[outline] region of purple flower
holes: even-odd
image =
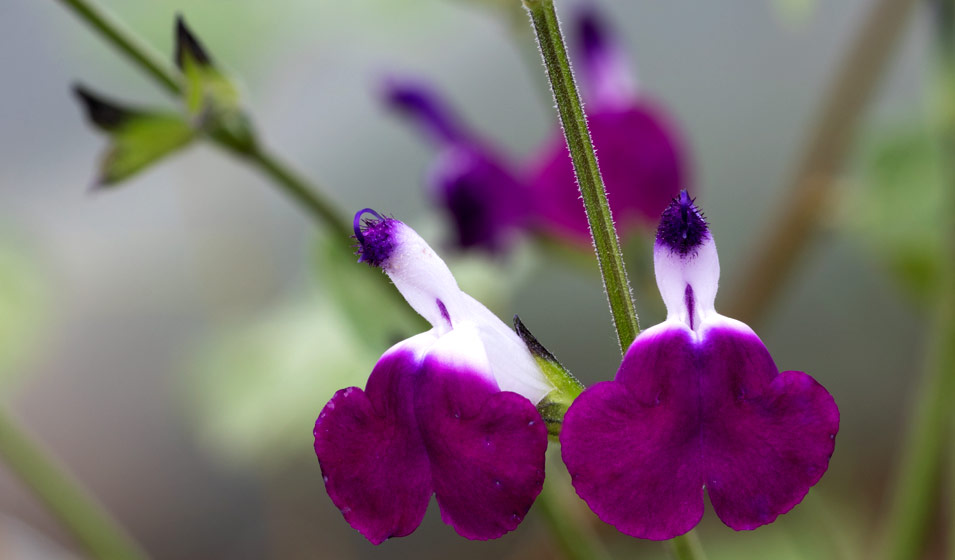
[[[671,200],[688,182],[683,144],[670,118],[662,108],[639,93],[626,54],[594,9],[590,7],[579,11],[574,26],[581,44],[578,76],[586,104],[588,123],[611,208],[619,227],[625,230],[653,223]],[[589,244],[590,236],[566,143],[560,130],[555,130],[550,141],[534,163],[530,185],[532,196],[539,205],[538,211],[541,226],[555,233]]]
[[[703,517],[705,488],[715,511],[726,525],[741,531],[769,523],[798,504],[827,469],[839,423],[839,412],[831,395],[809,375],[796,371],[779,372],[765,346],[747,325],[719,314],[713,309],[720,271],[716,248],[704,218],[685,191],[663,212],[654,249],[655,276],[669,314],[664,322],[642,332],[627,351],[614,381],[598,383],[584,391],[567,411],[561,434],[562,454],[577,492],[600,518],[630,536],[659,540],[668,539],[691,530]]]
[[[385,82],[384,96],[391,106],[409,115],[423,130],[439,151],[429,174],[428,182],[436,199],[449,215],[456,229],[458,247],[464,248],[481,248],[492,251],[504,248],[514,231],[526,225],[530,207],[527,189],[509,163],[501,156],[495,153],[458,121],[450,108],[427,85],[407,79],[393,78]]]
[[[493,251],[503,248],[516,231],[536,228],[589,245],[590,236],[568,150],[562,133],[557,127],[535,155],[516,167],[465,127],[439,95],[425,84],[413,80],[392,78],[385,83],[384,97],[389,105],[408,114],[440,150],[428,180],[436,200],[449,214],[456,228],[458,245],[463,248],[479,247]],[[638,92],[625,53],[607,32],[593,10],[580,11],[574,27],[581,40],[580,79],[587,101],[588,121],[615,218],[623,228],[652,224],[688,179],[683,146],[667,114],[657,105]]]
[[[521,339],[484,306],[460,290],[447,266],[418,234],[401,222],[364,209],[355,216],[355,229],[361,260],[384,270],[411,306],[432,324],[433,329],[400,342],[385,352],[373,369],[364,391],[354,387],[340,390],[323,409],[314,426],[315,448],[329,496],[348,522],[374,544],[379,544],[390,537],[409,535],[420,523],[432,494],[436,494],[443,521],[468,539],[493,539],[517,527],[542,489],[547,430],[535,406],[552,389]],[[360,220],[368,212],[374,217]]]

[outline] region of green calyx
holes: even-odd
[[[253,156],[257,149],[254,132],[250,119],[242,107],[239,92],[233,82],[214,65],[211,58],[180,16],[177,20],[176,33],[175,63],[182,72],[181,88],[177,90],[183,102],[185,114],[168,111],[156,111],[130,107],[108,99],[81,85],[75,86],[74,91],[82,103],[92,124],[109,135],[111,141],[100,161],[94,185],[98,187],[115,185],[156,163],[164,157],[186,146],[200,136],[208,137],[242,155]]]
[[[155,112],[130,108],[107,99],[78,84],[73,90],[84,107],[91,123],[108,134],[110,138],[110,144],[100,161],[94,186],[102,187],[115,185],[190,143],[196,136],[195,132],[181,115],[169,112]]]
[[[537,408],[548,428],[548,432],[551,437],[558,438],[565,413],[576,398],[586,387],[568,370],[557,359],[550,351],[545,348],[523,323],[516,314],[514,320],[515,330],[526,346],[548,381],[555,388],[538,403]]]
[[[195,126],[234,150],[246,154],[255,151],[255,136],[251,121],[242,106],[238,88],[215,64],[198,39],[186,25],[184,19],[179,15],[176,25],[175,63],[182,72],[184,79],[183,99],[187,113]]]

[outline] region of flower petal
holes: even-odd
[[[689,330],[665,324],[645,331],[628,351],[616,381],[599,383],[585,390],[572,404],[565,416],[561,433],[562,455],[578,494],[601,519],[626,534],[641,538],[664,540],[687,532],[699,522],[704,510],[700,436],[700,419],[698,379],[694,374],[694,354]]]
[[[496,380],[500,389],[519,393],[536,404],[553,389],[519,337],[495,315],[474,298],[461,291],[447,265],[414,230],[398,220],[383,217],[372,210],[366,209],[357,213],[355,219],[355,233],[360,245],[361,259],[380,267],[385,271],[403,296],[416,311],[432,324],[436,335],[445,334],[460,325],[467,325],[477,338],[460,345],[459,351],[466,355],[473,347],[481,350],[481,368],[491,370],[490,378]],[[372,214],[374,218],[362,218],[366,214]]]
[[[454,331],[444,336],[425,359],[415,401],[416,413],[431,465],[433,483],[443,520],[466,538],[480,540],[497,538],[518,526],[541,490],[544,478],[544,455],[547,443],[546,427],[532,403],[518,394],[500,391],[487,371],[475,362],[467,363],[448,357],[457,353],[440,348],[466,342],[479,344],[475,333],[456,326]]]
[[[405,77],[392,77],[384,82],[384,97],[389,105],[407,114],[427,135],[439,149],[439,154],[429,173],[428,180],[435,198],[450,216],[455,227],[459,248],[477,247],[493,251],[503,248],[514,231],[523,226],[529,214],[529,198],[527,186],[517,175],[508,161],[486,145],[464,125],[462,120],[436,90],[426,83]]]
[[[703,372],[700,390],[705,394],[703,449],[708,493],[716,513],[725,524],[737,530],[752,529],[772,521],[798,504],[827,469],[839,423],[839,411],[832,397],[823,386],[803,372],[787,371],[780,374],[763,344],[751,329],[738,321],[724,320],[723,324],[711,327],[705,332],[702,353]]]
[[[633,103],[637,92],[637,82],[625,50],[594,6],[585,6],[579,10],[575,22],[579,36],[581,55],[581,83],[585,88],[588,102],[596,107],[621,108]]]
[[[368,208],[358,212],[355,217],[355,231],[362,260],[380,268],[387,274],[406,301],[440,333],[450,330],[454,322],[467,315],[463,295],[453,275],[445,263],[418,233],[399,220],[383,217]],[[362,219],[365,214],[371,214],[375,217]]]
[[[407,535],[416,529],[423,517],[432,492],[430,468],[413,409],[413,392],[420,366],[415,346],[434,338],[429,332],[397,345],[384,354],[376,365],[367,383],[366,391],[353,387],[338,391],[318,417],[314,430],[314,448],[323,473],[327,492],[348,523],[374,544],[379,544],[388,538]]]
[[[456,229],[458,246],[462,248],[478,247],[493,251],[504,247],[513,233],[524,224],[529,214],[529,204],[526,184],[520,181],[505,160],[475,142],[449,144],[442,149],[431,170],[428,181],[436,198],[450,216]]]
[[[645,103],[636,103],[624,110],[603,111],[596,110],[588,114],[588,122],[614,217],[625,230],[639,224],[649,226],[657,220],[670,201],[688,180],[682,146],[666,116],[658,107]],[[532,174],[531,193],[543,227],[556,233],[590,243],[589,231],[566,143],[560,131],[556,130],[551,141],[544,150]]]
[[[716,246],[705,219],[685,189],[664,211],[658,228],[654,248],[654,267],[657,285],[668,311],[668,320],[677,319],[696,331],[708,317],[717,317],[714,306],[720,275],[720,266]]]
[[[391,76],[384,80],[382,86],[382,97],[387,104],[395,109],[405,113],[425,132],[437,143],[460,141],[468,136],[468,132],[461,124],[457,115],[436,90],[423,81],[404,76]]]
[[[536,405],[555,388],[546,378],[528,350],[526,345],[515,332],[482,304],[469,295],[464,294],[470,316],[477,327],[479,336],[487,355],[491,370],[500,389],[517,393],[527,398]]]

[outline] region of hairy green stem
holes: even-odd
[[[141,550],[100,506],[18,426],[15,420],[0,409],[0,456],[12,472],[46,505],[49,510],[77,540],[93,558],[112,560],[141,559],[147,557]]]
[[[553,0],[522,0],[530,16],[547,73],[585,208],[621,351],[625,352],[640,331],[623,257],[584,111],[568,58]],[[670,541],[673,552],[679,560],[699,560],[703,558],[702,550],[694,533],[689,533]]]
[[[639,324],[620,246],[582,105],[567,55],[563,38],[552,0],[523,0],[530,15],[560,118],[585,208],[619,343],[622,351],[626,350],[639,332]]]
[[[932,349],[920,392],[914,408],[893,497],[892,507],[888,514],[886,559],[899,560],[921,557],[930,546],[934,517],[942,494],[943,465],[950,459],[955,434],[953,427],[954,415],[950,400],[955,391],[955,288],[955,214],[955,130],[955,2],[951,0],[935,0],[938,43],[938,135],[942,169],[944,208],[943,212],[944,252],[941,256],[942,273]],[[954,548],[955,543],[946,543]]]

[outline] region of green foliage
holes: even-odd
[[[6,246],[0,245],[0,382],[7,381],[23,363],[37,348],[38,336],[46,311],[46,302],[44,286],[41,275],[24,255]]]
[[[234,151],[244,154],[253,153],[256,147],[252,125],[249,118],[242,108],[238,89],[214,64],[199,42],[188,29],[181,18],[177,22],[176,62],[182,73],[185,116],[173,113],[130,108],[96,94],[82,86],[77,86],[74,91],[82,103],[92,124],[110,135],[110,144],[100,162],[95,185],[100,186],[116,185],[186,145],[201,134],[206,134]]]
[[[74,91],[86,111],[87,116],[92,124],[109,135],[110,143],[99,164],[95,185],[100,186],[114,185],[130,177],[166,156],[189,144],[194,137],[194,131],[180,115],[148,111],[130,108],[103,97],[82,86],[77,86]]]
[[[122,181],[190,143],[194,137],[194,132],[180,116],[173,114],[140,114],[133,118],[111,134],[111,142],[100,162],[96,183],[102,186],[113,185]]]
[[[939,148],[936,137],[928,126],[912,126],[884,136],[871,143],[864,152],[862,179],[850,205],[851,222],[874,255],[882,262],[905,290],[919,302],[926,303],[939,289],[940,260],[942,256],[942,225],[943,221],[942,184]]]
[[[232,462],[278,465],[311,452],[311,429],[319,412],[337,390],[351,386],[363,387],[377,358],[395,342],[429,328],[400,298],[378,270],[359,263],[345,242],[322,235],[314,252],[317,283],[321,291],[281,308],[264,318],[229,330],[202,348],[186,379],[185,395],[194,411],[201,440],[210,451]]]
[[[347,328],[347,320],[333,302],[313,295],[295,302],[256,322],[230,330],[203,348],[185,380],[185,392],[198,424],[199,438],[208,450],[229,462],[264,464],[276,466],[309,453],[312,447],[311,429],[321,409],[337,390],[351,386],[363,387],[376,360],[384,348],[374,348]]]
[[[251,123],[242,106],[240,93],[234,83],[218,69],[199,41],[186,26],[183,18],[178,18],[177,25],[176,62],[184,77],[184,87],[183,101],[187,112],[196,127],[207,132],[231,148],[242,153],[249,153],[255,149],[255,140]]]
[[[805,25],[812,16],[818,9],[818,0],[773,0],[772,4],[779,19],[787,26],[793,27]]]

